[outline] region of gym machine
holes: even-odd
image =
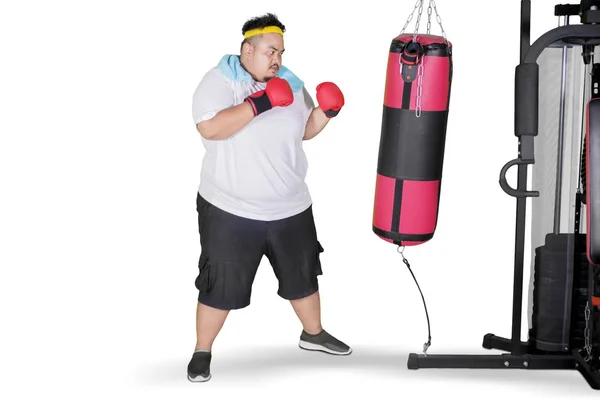
[[[515,70],[515,135],[518,140],[518,158],[505,163],[500,172],[499,183],[504,192],[516,199],[516,218],[512,327],[511,338],[506,338],[490,333],[483,336],[483,349],[500,350],[503,354],[409,354],[408,369],[435,368],[578,370],[593,389],[600,390],[600,85],[600,62],[595,62],[595,51],[600,42],[600,1],[582,1],[578,4],[555,5],[555,14],[562,23],[530,43],[531,1],[521,0],[520,63]],[[521,340],[527,206],[531,200],[531,268],[528,341]],[[517,189],[507,183],[506,173],[513,165],[517,167]],[[531,171],[533,190],[527,190],[529,166]],[[570,24],[571,18],[579,18],[582,24]]]

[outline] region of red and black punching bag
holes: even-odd
[[[388,58],[377,172],[372,226],[374,233],[388,242],[403,246],[412,246],[426,242],[433,237],[437,225],[452,74],[452,44],[443,37],[426,34],[401,34],[392,40]]]

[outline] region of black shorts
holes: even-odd
[[[197,206],[201,251],[195,285],[199,292],[198,302],[215,308],[228,310],[244,308],[249,305],[253,282],[258,268],[264,254],[268,259],[279,282],[277,294],[285,300],[301,299],[318,291],[318,276],[322,274],[320,255],[323,250],[317,236],[311,207],[295,216],[273,221],[262,221],[240,217],[227,212],[209,203],[198,194],[197,199]]]

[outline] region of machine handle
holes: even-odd
[[[504,192],[514,197],[539,197],[539,191],[535,191],[519,190],[514,189],[507,183],[506,174],[511,167],[517,165],[528,165],[533,164],[533,160],[524,160],[519,158],[510,161],[504,165],[502,169],[501,169],[499,182]]]

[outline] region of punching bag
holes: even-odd
[[[441,185],[452,74],[452,44],[443,37],[429,34],[401,34],[392,40],[388,57],[380,140],[376,179],[372,228],[375,234],[384,240],[402,246],[414,246],[428,241],[433,237],[437,224]]]

